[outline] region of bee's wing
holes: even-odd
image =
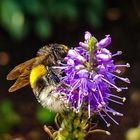
[[[31,69],[32,66],[35,61],[35,58],[28,60],[23,63],[22,63],[18,65],[12,70],[11,70],[7,76],[7,80],[12,80],[17,79],[23,72],[24,74],[24,70],[27,69]]]
[[[13,92],[19,89],[24,87],[29,84],[29,70],[27,73],[23,73],[22,76],[21,74],[14,84],[10,87],[8,91],[11,92]]]
[[[20,64],[13,69],[7,76],[7,80],[12,80],[17,79],[15,83],[9,88],[9,92],[13,92],[29,84],[29,77],[30,71],[32,67],[36,60],[34,57],[33,59],[31,59],[25,62]]]
[[[46,57],[47,55],[46,56],[42,56],[33,58],[25,62],[20,64],[13,69],[7,76],[7,80],[12,80],[17,79],[15,83],[9,88],[9,92],[13,92],[29,84],[29,78],[30,72],[33,66],[40,64]]]

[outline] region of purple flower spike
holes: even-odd
[[[121,71],[117,68],[122,67],[129,67],[131,66],[127,63],[126,65],[115,65],[114,62],[113,57],[121,54],[121,51],[119,51],[115,54],[112,54],[106,47],[111,43],[111,39],[110,35],[106,35],[106,37],[100,41],[98,42],[96,38],[92,36],[90,32],[86,32],[85,35],[85,40],[84,41],[79,43],[79,46],[74,48],[75,49],[70,49],[65,59],[64,58],[65,64],[62,65],[63,72],[64,71],[65,72],[65,76],[63,77],[61,82],[65,84],[69,85],[69,89],[65,88],[64,91],[66,91],[67,97],[69,103],[69,107],[78,113],[80,109],[84,102],[85,107],[88,111],[88,115],[90,118],[92,114],[98,114],[103,120],[106,124],[108,127],[111,124],[107,122],[106,117],[110,118],[114,123],[118,124],[112,116],[122,116],[124,115],[114,109],[111,108],[109,104],[114,103],[122,106],[125,100],[125,97],[121,97],[112,93],[111,94],[111,89],[115,89],[117,92],[121,92],[123,90],[127,89],[127,87],[118,87],[115,82],[117,78],[118,79],[124,82],[129,83],[130,83],[129,79],[121,77],[115,74],[116,72],[120,73]],[[63,65],[65,66],[64,68]]]

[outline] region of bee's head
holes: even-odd
[[[52,44],[49,46],[52,46],[52,51],[55,56],[57,60],[61,60],[66,56],[68,51],[68,47],[66,45],[60,44]]]
[[[33,89],[36,87],[37,82],[42,76],[46,75],[47,71],[47,70],[45,66],[40,64],[40,65],[37,66],[32,69],[30,75],[30,84]]]

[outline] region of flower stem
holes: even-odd
[[[91,71],[93,66],[93,60],[92,62],[93,58],[93,52],[95,47],[95,43],[98,41],[93,37],[92,36],[88,42],[89,58],[89,63],[88,70]]]

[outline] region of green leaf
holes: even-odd
[[[15,1],[11,0],[3,0],[1,3],[0,8],[1,20],[3,27],[4,27],[9,31],[12,36],[18,39],[22,38],[25,35],[26,31],[25,23],[25,19],[24,15],[19,6]]]
[[[102,18],[104,9],[104,5],[105,5],[103,1],[104,0],[91,0],[93,1],[89,1],[89,6],[87,8],[86,13],[88,22],[93,26],[93,27],[98,28],[102,25]]]
[[[99,14],[97,15],[103,14],[104,6],[105,4],[103,0],[92,0],[91,3],[90,8],[94,9],[95,12]]]
[[[93,10],[89,9],[87,11],[87,19],[89,22],[93,27],[98,28],[100,27],[102,23],[101,24],[101,19],[100,15]]]
[[[126,140],[139,140],[140,138],[140,123],[138,127],[129,129],[126,134]]]
[[[36,114],[36,116],[39,121],[39,122],[47,124],[46,123],[48,124],[53,123],[55,115],[55,113],[54,112],[50,112],[48,109],[41,107],[43,106],[38,106]]]
[[[37,20],[35,24],[35,30],[37,35],[43,39],[46,38],[50,37],[52,32],[52,28],[50,22],[47,18],[41,18]]]
[[[48,4],[47,8],[49,13],[53,16],[59,18],[68,18],[72,19],[76,18],[78,13],[77,14],[77,9],[75,5],[74,4],[69,2],[70,1],[63,1],[55,2],[57,1],[53,2],[52,2]]]
[[[11,128],[12,126],[19,123],[20,122],[20,118],[16,112],[14,110],[12,104],[13,103],[8,100],[3,100],[5,101],[1,101],[0,112],[0,119],[1,117],[0,122],[0,132],[8,132]]]
[[[24,11],[27,12],[30,14],[35,16],[40,15],[43,13],[44,5],[41,5],[41,1],[39,0],[20,0],[18,1],[21,6],[22,7],[26,10]]]

